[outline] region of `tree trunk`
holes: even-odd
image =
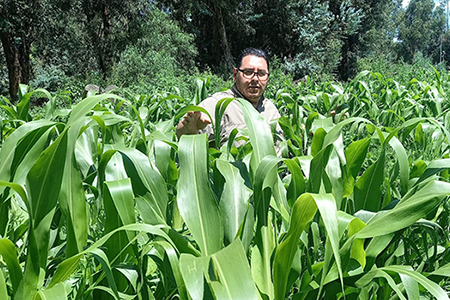
[[[217,22],[215,22],[220,39],[224,57],[226,67],[231,71],[233,70],[234,64],[233,58],[231,54],[231,51],[226,32],[225,23],[224,23],[222,11],[215,1],[213,1],[213,4],[214,14],[217,18]]]
[[[18,99],[18,95],[19,85],[21,81],[21,69],[19,59],[19,53],[17,49],[14,45],[14,37],[10,33],[6,32],[0,32],[0,36],[5,56],[8,71],[9,79],[9,92],[11,100],[15,103]]]
[[[21,78],[21,82],[20,83],[24,84],[29,85],[31,78],[31,71],[32,73],[30,57],[31,51],[31,42],[32,38],[30,38],[31,34],[30,34],[28,38],[26,36],[22,36],[21,41],[22,39],[22,42],[19,46],[17,50],[18,50],[18,57],[20,65]]]

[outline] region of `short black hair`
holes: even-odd
[[[243,58],[249,55],[251,55],[264,58],[267,64],[269,70],[269,62],[267,54],[262,50],[260,49],[249,47],[251,48],[245,48],[241,53],[238,58],[237,64],[237,68],[240,68],[242,63]]]

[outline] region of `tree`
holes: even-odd
[[[425,55],[439,57],[440,55],[439,51],[441,40],[445,27],[445,17],[444,10],[439,7],[435,8],[435,4],[433,0],[411,0],[408,6],[400,14],[398,27],[399,33],[398,37],[401,43],[400,46],[400,50],[403,54],[404,59],[408,61],[412,61],[416,52],[419,51]]]
[[[19,83],[28,84],[31,77],[31,64],[30,59],[31,45],[34,39],[36,30],[40,25],[40,17],[42,10],[42,5],[41,1],[35,0],[26,1],[22,0],[5,0],[0,3],[0,37],[8,71],[9,87],[9,93],[12,100],[14,101],[18,99]]]
[[[162,9],[166,9],[170,14],[174,20],[176,20],[184,31],[194,34],[196,43],[199,53],[199,60],[201,67],[211,67],[217,70],[224,66],[229,72],[234,65],[234,57],[236,57],[237,49],[242,47],[236,41],[241,39],[251,29],[248,25],[247,18],[247,12],[243,9],[249,0],[236,2],[223,0],[219,1],[208,0],[192,1],[168,0],[159,4]]]

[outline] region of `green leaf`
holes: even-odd
[[[316,155],[311,161],[310,166],[310,171],[308,184],[307,191],[314,193],[319,193],[323,180],[324,176],[326,176],[325,168],[328,163],[333,147],[333,145],[331,144],[319,151]]]
[[[407,294],[409,300],[419,300],[420,296],[419,285],[417,281],[409,276],[404,274],[400,274],[400,277]]]
[[[41,136],[49,128],[55,124],[55,123],[44,120],[35,121],[27,123],[21,126],[12,133],[3,143],[0,154],[0,161],[2,162],[0,165],[0,180],[10,181],[18,164],[22,161],[24,156],[22,154],[20,159],[18,159],[16,153],[21,153],[25,154],[30,151],[36,140],[23,143],[22,142],[27,135],[34,135]]]
[[[66,161],[63,186],[60,197],[60,207],[65,216],[67,224],[67,244],[66,255],[71,256],[81,251],[86,244],[87,243],[88,227],[87,205],[83,187],[81,174],[76,165],[76,161],[72,155],[73,160],[69,162]]]
[[[431,162],[423,173],[422,175],[419,179],[415,184],[415,186],[419,185],[419,184],[432,176],[437,174],[447,169],[450,169],[450,159],[439,159]]]
[[[9,272],[9,274],[13,289],[13,293],[16,292],[22,279],[22,269],[19,264],[15,247],[13,243],[9,239],[3,238],[5,239],[0,239],[0,254],[5,262]],[[2,271],[0,271],[0,274],[2,274]]]
[[[218,101],[215,107],[215,115],[214,132],[215,142],[216,148],[219,148],[222,143],[221,144],[220,135],[220,131],[221,121],[227,107],[234,99],[235,98],[225,98]]]
[[[27,251],[28,251],[24,277],[17,293],[18,299],[26,299],[30,297],[37,287],[41,267],[45,268],[47,264],[47,255],[49,246],[50,232],[50,226],[59,196],[62,182],[67,145],[67,129],[57,139],[57,140],[44,151],[28,173],[27,182],[30,221],[29,238]]]
[[[166,224],[166,215],[167,205],[169,201],[167,188],[164,179],[155,166],[153,166],[148,157],[141,152],[135,149],[127,149],[119,148],[120,153],[122,154],[125,167],[128,175],[131,179],[134,193],[138,196],[137,201],[139,208],[143,214],[144,221],[151,224]]]
[[[275,156],[270,155],[263,158],[263,159],[259,164],[256,170],[255,177],[253,185],[253,189],[254,195],[253,200],[255,204],[255,208],[257,216],[257,230],[262,226],[268,226],[268,218],[269,206],[271,198],[271,194],[270,191],[273,191],[275,183],[276,185],[278,181],[277,164],[282,160]]]
[[[46,267],[49,237],[50,223],[59,197],[63,174],[67,145],[67,129],[58,138],[58,139],[45,150],[30,170],[27,177],[27,184],[28,198],[30,205],[31,211],[29,211],[30,216],[37,243],[37,250],[39,252],[34,254],[39,256],[37,263],[42,267]]]
[[[409,177],[410,177],[409,172],[409,163],[407,154],[404,147],[403,146],[399,140],[394,136],[389,141],[389,143],[394,150],[397,156],[398,163],[400,172],[400,181],[401,195],[405,195],[408,189]]]
[[[178,295],[181,300],[185,300],[188,299],[186,287],[183,278],[180,268],[180,264],[176,250],[172,245],[165,241],[156,241],[155,243],[159,246],[163,248],[169,260],[170,265],[178,288],[179,293]]]
[[[288,168],[291,174],[291,181],[287,190],[287,201],[293,205],[293,204],[299,196],[305,192],[306,188],[305,178],[304,177],[298,159],[285,159],[284,162]]]
[[[106,276],[109,286],[112,290],[113,294],[117,300],[120,299],[117,286],[112,271],[108,258],[104,252],[100,249],[94,249],[89,252],[100,262],[101,266],[102,264],[102,269]]]
[[[203,134],[201,135],[183,135],[180,140],[179,147],[180,172],[177,189],[178,193],[177,202],[180,213],[187,225],[200,248],[203,255],[209,255],[218,251],[222,248],[223,240],[223,228],[222,221],[216,199],[209,185],[207,146],[207,136]]]
[[[407,195],[392,209],[386,212],[379,213],[379,216],[371,219],[367,226],[357,233],[354,237],[363,238],[374,237],[388,234],[404,228],[424,217],[432,210],[438,206],[442,200],[450,194],[450,183],[435,181],[431,181],[411,196],[406,199]],[[389,223],[389,227],[385,225]]]
[[[257,290],[252,278],[251,272],[245,252],[240,239],[236,239],[235,241],[225,248],[218,252],[212,255],[213,266],[216,272],[218,280],[210,283],[213,291],[217,299],[259,299]]]
[[[412,279],[416,281],[421,285],[437,299],[449,299],[447,293],[436,283],[427,278],[418,272],[412,270],[410,266],[396,265],[392,265],[390,266],[386,266],[380,269],[387,271],[396,272],[396,273],[406,275]]]
[[[395,291],[399,298],[403,300],[407,300],[404,296],[400,289],[392,277],[382,269],[375,269],[370,271],[361,278],[355,283],[357,287],[361,288],[366,286],[370,284],[375,280],[373,279],[380,277],[386,279],[386,280],[391,288]]]
[[[450,263],[447,263],[447,264],[437,269],[430,274],[432,275],[438,275],[443,276],[450,277]]]
[[[210,258],[209,256],[195,257],[189,254],[181,254],[179,259],[180,263],[180,269],[187,289],[189,293],[193,300],[200,300],[204,299],[204,275],[208,270]]]
[[[273,229],[271,223],[271,218],[269,214],[268,221],[269,226],[263,226],[257,229],[256,235],[254,239],[256,244],[251,251],[251,256],[252,276],[261,294],[263,294],[263,298],[273,299],[274,295],[274,285],[272,281],[272,257],[276,244]]]
[[[125,225],[134,223],[135,218],[134,209],[134,196],[132,192],[131,182],[129,178],[115,181],[104,181],[104,193],[103,197],[105,214],[105,218],[104,225],[106,233],[113,231],[115,229]],[[105,251],[110,260],[116,259],[119,254],[122,261],[127,255],[131,255],[130,249],[123,251],[134,236],[134,232],[124,232],[122,231],[110,238],[105,244],[107,248]],[[116,278],[120,287],[125,282]]]
[[[251,165],[252,173],[256,171],[257,167],[263,158],[268,155],[276,155],[274,144],[270,128],[266,121],[255,109],[251,103],[247,100],[239,98],[235,100],[238,101],[244,113],[244,117],[246,125],[248,129],[249,138],[253,148],[253,152],[251,160]]]
[[[102,95],[97,95],[88,97],[84,99],[73,108],[68,121],[66,125],[70,126],[75,123],[84,116],[91,111],[91,110],[95,105],[104,100],[112,98],[112,99],[116,99],[126,101],[126,100],[116,95],[112,94],[100,94]]]
[[[131,180],[128,178],[120,180],[114,181],[104,182],[107,188],[107,190],[112,199],[119,216],[122,224],[125,225],[135,223],[134,197],[131,185]],[[134,236],[134,234],[127,234],[130,241]]]
[[[68,299],[66,290],[64,284],[60,283],[51,288],[47,288],[43,290],[39,290],[36,294],[34,298],[34,299],[38,299],[47,300],[47,299],[52,300],[64,300]]]
[[[3,299],[8,299],[8,295],[7,290],[6,281],[3,275],[3,273],[4,272],[0,271],[0,298]]]
[[[347,176],[346,188],[344,193],[344,197],[347,197],[353,192],[354,182],[357,176],[361,169],[361,167],[366,157],[368,149],[371,140],[370,138],[366,138],[361,140],[356,141],[350,144],[345,151],[346,164],[347,170]]]
[[[312,156],[316,156],[322,148],[325,136],[326,136],[327,132],[321,127],[319,128],[318,128],[314,134],[312,141],[311,148],[311,154]]]
[[[385,160],[385,153],[384,149],[380,152],[380,156],[376,162],[368,168],[358,180],[355,185],[354,192],[354,201],[355,211],[364,210],[374,211],[378,211],[381,205],[381,188],[383,184],[384,180]]]
[[[228,242],[232,242],[235,238],[237,233],[243,222],[248,208],[250,196],[252,195],[252,191],[246,186],[244,180],[239,173],[239,169],[235,167],[230,163],[217,158],[216,163],[217,168],[225,179],[225,183],[219,205],[220,211],[223,219],[224,231],[224,235]]]
[[[300,235],[307,227],[307,226],[312,220],[317,211],[317,205],[312,195],[308,194],[303,194],[296,200],[292,209],[290,224],[289,230],[284,239],[277,248],[275,255],[273,269],[274,286],[275,294],[275,299],[285,299],[288,277],[295,254],[297,252],[299,245],[299,239]]]
[[[51,281],[47,288],[51,288],[56,285],[64,281],[71,276],[77,267],[79,263],[82,256],[82,254],[81,253],[74,256],[68,258],[58,265],[57,269],[54,275],[53,276]]]

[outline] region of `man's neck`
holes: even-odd
[[[231,89],[236,96],[238,96],[235,98],[241,98],[245,99],[251,103],[255,108],[256,109],[258,110],[258,107],[261,106],[264,99],[264,93],[261,97],[258,101],[258,102],[255,103],[251,101],[242,94],[237,87],[237,86],[238,85],[234,84]]]

